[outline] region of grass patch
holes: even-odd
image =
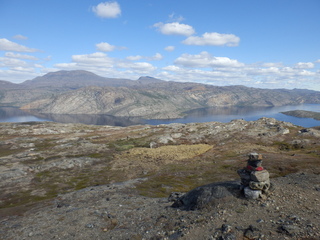
[[[103,153],[92,153],[88,155],[88,157],[93,158],[102,159],[100,158],[105,158],[105,155],[107,154]]]
[[[52,148],[53,147],[57,145],[54,141],[56,140],[50,139],[45,139],[40,142],[41,143],[36,143],[35,147],[35,151],[41,152],[39,151],[45,151]]]
[[[10,149],[6,147],[1,146],[0,149],[0,157],[10,156],[8,155],[10,155],[19,153],[25,151],[22,149]]]
[[[109,148],[115,149],[117,151],[124,151],[137,147],[149,147],[149,142],[145,139],[147,138],[131,138],[127,139],[122,139],[112,142],[111,142],[108,144]]]

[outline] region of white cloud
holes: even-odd
[[[145,59],[149,61],[157,61],[163,59],[163,57],[160,53],[156,53],[155,55],[150,57],[146,56],[137,55],[135,56],[130,56],[126,57],[126,59],[131,61],[135,61],[143,59]]]
[[[117,65],[117,67],[125,69],[129,69],[134,70],[140,73],[149,73],[155,70],[156,70],[156,66],[155,68],[152,64],[145,62],[119,62]]]
[[[299,62],[295,64],[295,68],[304,69],[310,69],[314,68],[314,63],[310,62]]]
[[[160,53],[156,53],[155,55],[151,57],[147,57],[146,59],[150,61],[156,61],[164,59],[163,58],[163,57]]]
[[[98,44],[96,44],[96,46],[98,51],[106,52],[110,52],[114,50],[115,50],[116,46],[110,45],[110,44],[106,42],[102,42]]]
[[[283,67],[283,64],[281,63],[262,63],[262,65],[260,66],[265,67]]]
[[[170,22],[180,22],[185,20],[184,17],[180,16],[182,15],[177,16],[173,11],[173,13],[169,15]]]
[[[5,51],[9,51],[24,52],[35,52],[39,51],[39,50],[27,47],[16,43],[4,38],[3,38],[1,39],[0,40],[0,52],[1,50]]]
[[[210,54],[210,53],[204,51],[199,54],[194,55],[188,54],[183,54],[174,61],[175,64],[187,67],[197,68],[198,67],[203,68],[207,68],[209,67],[214,68],[218,67],[222,68],[227,67],[239,67],[244,66],[244,64],[239,62],[236,60],[225,57],[215,57]]]
[[[35,78],[36,77],[40,75],[40,73],[34,70],[33,72],[27,71],[22,71],[23,69],[19,68],[11,69],[4,69],[6,70],[0,69],[0,79],[2,80],[6,80],[10,81],[14,83],[20,83],[26,80]]]
[[[135,55],[137,56],[130,56],[126,57],[127,60],[134,61],[140,60],[144,57],[140,55]]]
[[[96,6],[92,7],[92,11],[98,16],[102,18],[116,18],[120,16],[121,14],[121,10],[120,5],[116,2],[101,2]]]
[[[59,63],[54,65],[55,68],[66,70],[85,70],[90,71],[102,76],[112,77],[119,78],[127,78],[131,79],[140,77],[142,75],[151,75],[157,68],[151,64],[146,62],[131,62],[134,60],[140,59],[140,56],[134,56],[128,57],[124,60],[109,57],[107,54],[100,52],[95,53],[80,55],[72,55],[72,62],[68,63]],[[156,54],[154,57],[158,55]]]
[[[173,46],[168,46],[164,48],[166,51],[171,52],[175,50],[175,47]]]
[[[42,65],[38,64],[34,64],[34,67],[39,68],[44,68]]]
[[[0,67],[12,68],[13,67],[26,66],[27,64],[28,63],[24,61],[19,59],[3,57],[0,57]]]
[[[184,81],[204,83],[223,86],[228,85],[244,85],[252,87],[265,88],[286,88],[290,89],[295,88],[306,88],[320,91],[319,80],[320,82],[320,72],[315,69],[309,70],[307,68],[303,69],[283,65],[282,63],[272,63],[248,64],[240,63],[239,61],[225,57],[214,57],[206,52],[202,52],[196,55],[187,54],[183,54],[174,61],[174,65],[170,65],[163,67],[156,77],[171,81],[186,82]],[[311,67],[308,63],[305,67]]]
[[[100,52],[96,52],[96,53],[80,55],[73,55],[72,57],[72,61],[76,63],[84,66],[93,64],[99,66],[108,67],[112,67],[113,65],[113,59],[108,57],[107,54]]]
[[[239,42],[240,42],[240,38],[233,34],[222,34],[214,32],[210,33],[206,32],[201,37],[197,36],[191,36],[182,42],[183,43],[187,45],[195,45],[206,46],[204,45],[211,46],[225,46],[223,45],[230,46],[238,46]]]
[[[5,55],[6,57],[13,58],[23,59],[34,60],[38,60],[38,58],[34,57],[34,56],[22,54],[10,52],[6,52]]]
[[[177,72],[178,72],[182,69],[181,68],[177,66],[173,65],[168,65],[170,66],[167,66],[161,69],[168,71]]]
[[[19,34],[17,36],[16,34],[13,38],[15,39],[22,40],[26,40],[29,38],[27,37]]]
[[[184,24],[182,24],[178,22],[167,23],[165,24],[161,22],[160,22],[153,25],[155,27],[163,34],[168,35],[178,35],[189,36],[195,33],[195,31],[192,26]]]
[[[13,68],[12,69],[12,70],[21,72],[34,73],[34,68],[30,67],[15,67]]]

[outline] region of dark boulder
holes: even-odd
[[[193,210],[202,209],[209,206],[214,206],[220,202],[230,198],[239,197],[240,195],[240,183],[237,181],[232,181],[230,182],[224,182],[214,183],[198,187],[188,192],[184,195],[179,198],[173,203],[172,207],[179,208],[186,210]]]

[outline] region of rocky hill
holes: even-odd
[[[188,83],[168,82],[150,77],[142,77],[137,80],[119,79],[101,77],[95,74],[85,71],[58,71],[60,72],[49,73],[41,77],[8,87],[0,88],[0,105],[5,106],[18,106],[24,109],[35,109],[41,113],[62,114],[107,114],[115,116],[129,116],[158,119],[171,118],[177,118],[185,115],[186,111],[199,108],[218,106],[273,106],[290,105],[306,103],[320,103],[320,92],[308,90],[264,89],[258,89],[241,86],[234,86],[220,87],[202,84],[192,83]]]
[[[50,122],[12,123],[0,123],[0,239],[170,239],[310,239],[319,239],[320,233],[319,209],[320,205],[320,128],[301,129],[299,126],[269,118],[263,118],[256,121],[235,120],[228,123],[211,122],[207,123],[174,124],[153,126],[141,125],[126,127],[99,126],[76,124],[62,124]],[[270,173],[272,188],[268,197],[256,200],[245,199],[240,191],[237,169],[245,167],[247,156],[251,152],[259,152],[264,156],[263,165]],[[191,210],[172,207],[176,197],[202,185],[201,191],[196,191],[199,205]],[[204,201],[198,197],[209,193],[213,195],[210,201]]]

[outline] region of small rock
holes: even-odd
[[[234,234],[230,233],[220,236],[219,240],[236,240],[236,236]]]
[[[246,229],[244,233],[244,237],[248,238],[249,239],[257,239],[261,236],[260,235],[259,229],[251,225],[250,224],[249,228]]]
[[[224,224],[223,224],[221,228],[222,233],[228,233],[232,231],[232,227],[230,225]]]
[[[282,225],[281,228],[281,230],[288,234],[288,235],[292,236],[300,232],[300,228],[298,226],[292,225]]]
[[[94,224],[89,223],[84,226],[87,228],[94,228]]]
[[[176,201],[184,195],[186,193],[178,192],[172,192],[169,196],[168,198],[168,202],[174,202]]]
[[[248,187],[245,187],[244,190],[244,194],[247,199],[258,199],[262,193],[261,190],[253,190]]]

